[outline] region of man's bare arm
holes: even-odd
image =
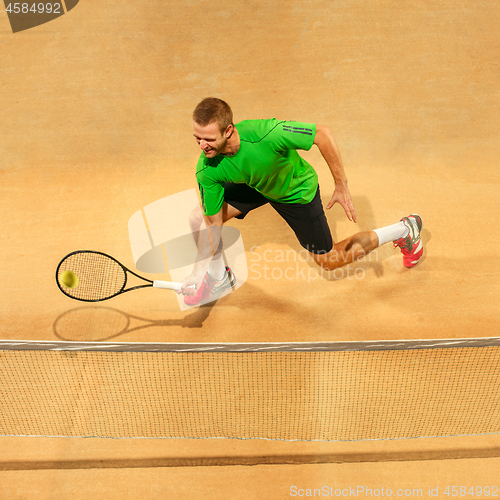
[[[329,167],[335,182],[335,190],[331,199],[326,208],[330,209],[335,203],[339,203],[344,209],[349,220],[356,222],[356,218],[355,211],[350,193],[347,184],[347,179],[339,150],[332,133],[328,127],[318,125],[316,128],[316,134],[314,143],[319,149]]]

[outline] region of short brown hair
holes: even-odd
[[[229,105],[224,101],[217,98],[210,97],[204,99],[198,104],[193,113],[193,120],[198,124],[202,126],[206,126],[212,123],[216,122],[219,126],[221,133],[225,131],[229,125],[233,125],[233,114]]]

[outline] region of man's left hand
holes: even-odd
[[[333,207],[337,202],[343,207],[348,219],[351,221],[357,222],[356,219],[355,211],[351,196],[347,185],[338,185],[335,190],[331,199],[326,208],[329,209]]]

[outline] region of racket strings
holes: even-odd
[[[58,282],[63,292],[73,298],[86,301],[97,301],[112,297],[118,293],[124,288],[126,281],[126,273],[119,263],[107,256],[102,254],[91,252],[81,252],[70,255],[62,261],[59,267],[57,276]],[[72,272],[78,277],[78,285],[74,288],[69,288],[65,287],[61,280],[62,273],[68,270]]]

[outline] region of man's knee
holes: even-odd
[[[347,250],[334,246],[332,250],[326,253],[321,253],[315,254],[311,253],[313,260],[325,270],[328,271],[333,271],[354,261],[359,256],[365,252],[360,252],[356,253],[354,249]]]
[[[328,271],[332,271],[343,265],[341,261],[339,252],[335,251],[335,246],[330,252],[326,253],[311,253],[313,260],[325,270]]]

